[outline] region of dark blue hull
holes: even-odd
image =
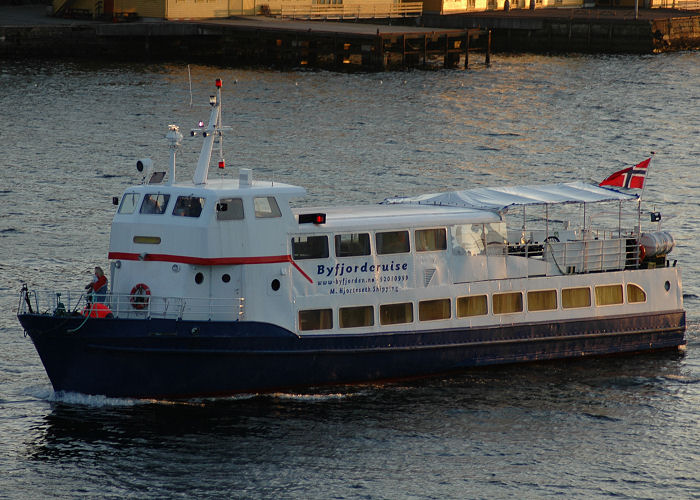
[[[309,386],[358,383],[423,376],[478,366],[674,348],[685,344],[685,311],[640,315],[467,329],[434,330],[411,333],[318,336],[301,338],[286,330],[269,324],[253,322],[206,322],[169,320],[89,319],[31,314],[20,315],[19,320],[33,341],[55,390],[105,395],[110,397],[175,398],[261,392]]]

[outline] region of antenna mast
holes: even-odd
[[[215,136],[221,137],[221,91],[222,83],[221,79],[216,79],[217,94],[210,96],[209,101],[212,108],[209,123],[207,129],[202,132],[204,139],[197,166],[193,178],[193,183],[198,186],[207,182],[209,167]]]

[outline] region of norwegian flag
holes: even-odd
[[[614,186],[628,188],[634,188],[643,189],[645,178],[651,159],[650,157],[635,166],[626,168],[613,174],[600,183],[599,186]]]

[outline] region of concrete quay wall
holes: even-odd
[[[165,25],[161,23],[153,24],[139,24],[139,30],[133,30],[125,36],[114,36],[114,28],[108,24],[17,26],[0,26],[0,58],[30,57],[101,58],[116,60],[171,59],[189,59],[188,50],[195,50],[199,54],[207,43],[209,37],[201,36],[196,25],[182,24]]]
[[[554,53],[576,52],[583,53],[653,53],[700,48],[700,13],[673,17],[644,16],[636,19],[629,13],[623,17],[615,15],[603,16],[594,11],[587,15],[577,15],[572,11],[570,15],[548,16],[535,13],[496,13],[492,16],[463,14],[446,16],[424,15],[424,25],[429,26],[456,28],[461,27],[480,27],[492,30],[492,48],[493,52],[504,51]]]

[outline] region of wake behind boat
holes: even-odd
[[[392,198],[378,205],[292,209],[290,203],[306,194],[302,187],[255,180],[251,169],[241,169],[238,179],[208,181],[211,156],[224,137],[221,122],[221,83],[218,79],[208,126],[191,131],[204,139],[192,182],[176,182],[176,153],[183,138],[177,126],[170,126],[167,136],[171,152],[168,172],[153,172],[151,160],[138,161],[145,182],[125,190],[113,220],[110,241],[110,289],[103,298],[77,293],[22,290],[17,317],[35,345],[55,390],[120,397],[167,398],[226,395],[322,385],[360,383],[429,375],[476,366],[677,348],[685,346],[685,323],[679,267],[667,257],[674,245],[673,236],[660,230],[642,233],[640,212],[632,228],[622,229],[622,204],[638,206],[639,195],[581,182],[535,186],[484,188],[406,198]],[[601,184],[632,188],[642,187],[647,163],[616,173]],[[618,227],[594,228],[586,212],[593,205],[619,208]],[[579,227],[549,214],[557,209],[572,217],[572,206],[584,208]],[[508,229],[512,212],[522,213],[522,224]],[[528,220],[527,212],[544,211],[544,216]],[[219,167],[226,165],[219,147]]]

